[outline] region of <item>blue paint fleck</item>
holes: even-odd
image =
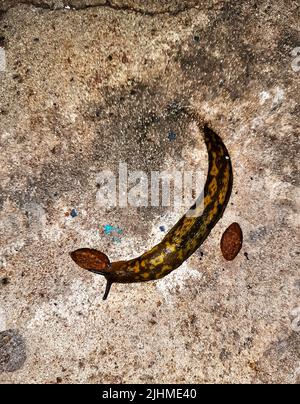
[[[105,234],[108,235],[112,233],[113,229],[113,227],[109,225],[104,225],[103,228]]]
[[[177,136],[176,133],[175,133],[171,131],[170,131],[168,135],[168,139],[171,141],[175,141]]]
[[[123,230],[118,227],[113,226],[109,225],[105,225],[104,224],[103,229],[105,235],[110,237],[112,242],[117,243],[119,244],[122,241],[120,237],[117,236],[121,236],[123,234]]]
[[[78,216],[78,213],[76,209],[72,209],[70,215],[73,219],[74,218]]]
[[[109,225],[105,225],[103,226],[103,230],[106,236],[107,235],[112,235],[113,233],[122,234],[123,232],[120,228]]]
[[[165,226],[160,226],[160,228],[159,228],[161,232],[165,232],[166,231]]]

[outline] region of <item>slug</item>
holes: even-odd
[[[161,279],[182,265],[201,245],[208,236],[213,228],[223,215],[231,195],[233,180],[233,175],[231,161],[226,147],[219,136],[211,129],[206,124],[203,129],[209,160],[208,174],[204,189],[196,203],[167,234],[160,243],[139,257],[131,260],[111,263],[106,255],[96,250],[86,248],[77,250],[70,254],[75,263],[82,268],[105,277],[107,282],[103,300],[107,299],[113,283],[130,283],[151,281]]]
[[[220,245],[222,254],[225,260],[229,261],[233,261],[238,255],[242,248],[243,244],[243,233],[241,228],[239,224],[235,222],[230,225],[226,230],[222,236]]]

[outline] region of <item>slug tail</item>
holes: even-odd
[[[109,294],[111,289],[111,287],[113,283],[111,280],[107,279],[105,280],[107,280],[105,292],[103,297],[103,301],[107,300]]]

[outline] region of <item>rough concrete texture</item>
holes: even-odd
[[[15,383],[146,383],[298,383],[300,378],[299,327],[300,313],[299,232],[299,176],[297,159],[299,128],[299,75],[295,49],[300,46],[299,27],[299,2],[290,0],[200,1],[28,1],[5,1],[0,14],[1,46],[6,50],[7,68],[0,75],[0,191],[0,255],[0,333],[16,330],[22,349],[16,344],[1,344],[1,355],[12,355],[17,366],[8,368],[0,365],[0,382]],[[127,162],[131,169],[149,171],[183,167],[206,169],[207,156],[201,134],[182,111],[182,106],[189,108],[221,134],[231,153],[235,178],[233,195],[224,217],[198,252],[180,269],[159,282],[131,285],[114,285],[108,302],[101,302],[105,279],[85,272],[72,263],[68,252],[80,247],[95,247],[105,252],[112,258],[128,258],[144,251],[163,236],[159,226],[171,227],[182,212],[159,208],[104,209],[98,204],[97,174],[106,168],[116,171],[119,162]],[[245,239],[242,253],[231,263],[224,262],[219,246],[222,233],[234,220],[241,224]],[[123,231],[121,243],[116,243],[98,230],[105,224],[119,226]],[[169,131],[176,133],[176,139],[170,142]],[[67,215],[76,208],[78,217]]]

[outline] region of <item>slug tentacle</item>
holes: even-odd
[[[168,233],[160,243],[139,257],[131,260],[111,263],[106,255],[96,250],[88,249],[81,249],[71,253],[71,257],[79,266],[92,272],[105,276],[107,283],[103,299],[105,300],[108,296],[112,283],[126,283],[145,282],[162,278],[177,268],[195,252],[208,236],[213,228],[223,215],[231,195],[233,180],[231,161],[227,149],[219,136],[207,126],[204,126],[204,138],[208,152],[209,164],[207,178],[204,190],[193,207],[179,221]]]

